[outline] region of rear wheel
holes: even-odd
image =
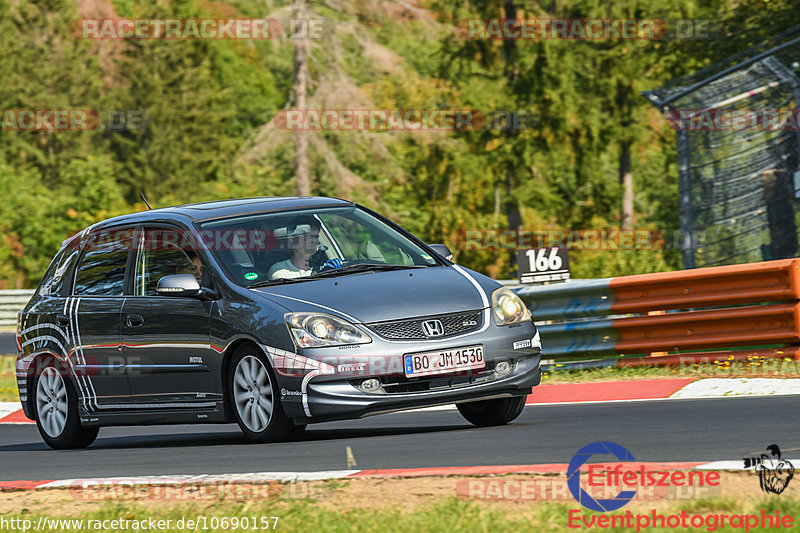
[[[262,443],[284,440],[292,436],[296,430],[281,408],[277,384],[266,357],[254,347],[246,345],[237,349],[230,362],[229,381],[229,390],[237,422],[243,432],[249,440]]]
[[[465,419],[476,426],[483,427],[496,426],[506,424],[517,418],[522,412],[524,408],[527,395],[514,397],[463,403],[457,404],[458,410]]]
[[[52,360],[33,381],[31,389],[34,393],[35,416],[38,429],[43,439],[51,448],[58,449],[84,448],[93,443],[99,432],[99,427],[84,428],[80,423],[77,402],[77,395],[72,385],[66,376],[67,372]]]

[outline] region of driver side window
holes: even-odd
[[[146,229],[143,236],[140,240],[136,263],[134,283],[134,295],[141,296],[158,296],[157,287],[159,279],[165,276],[177,274],[193,274],[201,282],[201,265],[198,257],[192,250],[181,248],[175,239],[168,238],[172,232],[177,236],[181,230]]]

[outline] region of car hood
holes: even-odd
[[[491,302],[491,292],[502,285],[495,281],[459,266],[444,266],[392,271],[367,272],[284,285],[266,287],[254,290],[293,311],[308,311],[335,312],[359,323],[367,323],[487,308]]]

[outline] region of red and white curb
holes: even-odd
[[[19,402],[0,402],[0,424],[9,424],[34,423],[24,415]]]
[[[671,395],[671,398],[703,398],[749,396],[795,395],[800,393],[800,379],[752,378],[733,379],[719,378],[707,378],[692,383]]]
[[[800,395],[800,379],[760,378],[669,378],[628,381],[618,381],[564,384],[546,384],[535,387],[533,394],[528,396],[526,405],[560,405],[580,403],[585,404],[683,399],[719,398],[754,396]],[[442,410],[455,409],[454,405],[427,408],[422,410]]]
[[[668,379],[656,379],[565,384],[544,384],[534,388],[534,393],[528,397],[527,405],[558,405],[580,403],[603,403],[683,399],[719,398],[757,396],[800,395],[800,379],[760,378],[670,378]],[[23,415],[19,402],[0,402],[0,424],[17,424],[34,423]],[[421,409],[419,411],[435,411],[456,409],[453,404]]]
[[[208,485],[233,484],[259,484],[273,482],[288,483],[342,479],[376,479],[454,476],[478,476],[520,474],[565,474],[568,466],[566,463],[552,463],[531,465],[508,465],[398,469],[352,470],[336,470],[309,472],[272,472],[213,475],[185,475],[95,478],[44,480],[0,481],[0,490],[67,489],[120,486],[193,487]],[[647,471],[707,470],[724,471],[745,471],[743,460],[706,462],[623,462],[626,468],[637,470],[641,468]],[[800,464],[800,459],[788,459],[793,463]],[[584,465],[581,470],[587,470],[589,465]]]

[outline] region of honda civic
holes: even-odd
[[[295,438],[310,424],[454,403],[465,419],[476,426],[506,425],[522,412],[527,396],[540,381],[540,339],[528,308],[514,292],[485,276],[453,263],[446,245],[428,245],[382,215],[346,200],[317,197],[227,199],[146,211],[113,218],[88,227],[63,243],[17,322],[18,355],[16,365],[19,396],[26,416],[35,420],[43,440],[54,449],[90,446],[102,426],[236,422],[250,441],[267,442]]]

